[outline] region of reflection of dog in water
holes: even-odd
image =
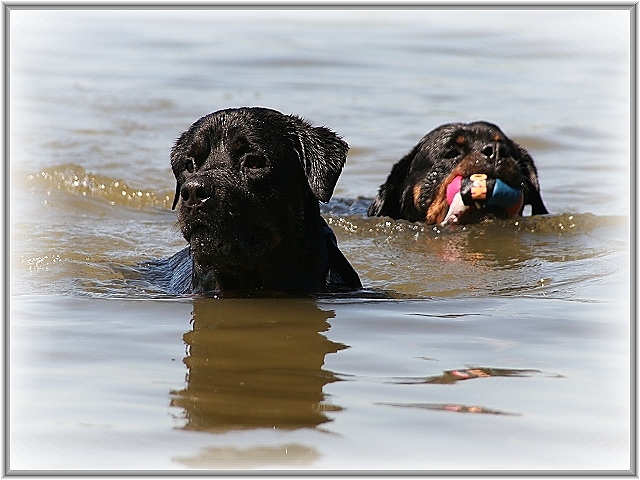
[[[185,429],[215,431],[255,428],[282,428],[291,429],[316,426],[330,421],[325,412],[340,410],[340,407],[325,403],[324,386],[339,379],[333,373],[322,368],[327,354],[336,352],[347,347],[329,340],[321,333],[329,329],[327,319],[333,316],[332,312],[320,310],[313,301],[304,299],[252,300],[237,299],[221,300],[201,298],[194,301],[193,328],[183,336],[188,348],[188,354],[184,361],[188,371],[186,388],[173,392],[171,404],[184,409]]]

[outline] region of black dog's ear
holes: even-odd
[[[323,126],[313,127],[300,119],[291,117],[302,123],[297,125],[294,142],[298,155],[301,160],[309,184],[316,197],[323,202],[329,201],[345,163],[349,145],[333,131]]]
[[[176,182],[176,189],[172,205],[171,209],[174,210],[175,210],[175,208],[179,199],[181,190],[181,184],[180,182]]]
[[[189,136],[189,130],[180,135],[172,147],[170,155],[170,162],[174,176],[176,179],[176,190],[172,206],[172,210],[174,210],[179,200],[183,177],[183,173],[186,167],[188,154],[187,151],[187,140]]]
[[[541,197],[538,177],[536,168],[532,158],[525,149],[514,142],[519,157],[517,162],[520,164],[521,170],[526,180],[527,188],[526,190],[524,203],[532,206],[531,215],[545,214],[549,213]]]

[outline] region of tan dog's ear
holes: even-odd
[[[532,158],[525,149],[514,142],[512,142],[517,152],[518,157],[517,159],[526,183],[524,203],[532,206],[531,215],[546,214],[549,212],[548,211],[541,197],[537,171]]]
[[[405,187],[405,181],[414,158],[417,147],[413,150],[394,165],[385,183],[381,185],[378,193],[369,207],[368,212],[368,216],[387,216],[396,219],[401,217],[402,205]]]
[[[328,203],[333,193],[334,189],[345,163],[349,146],[341,137],[331,130],[323,126],[314,127],[298,117],[290,116],[295,120],[297,133],[294,139],[295,148],[301,161],[310,187],[318,200]]]

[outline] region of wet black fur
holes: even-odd
[[[178,212],[178,223],[190,247],[176,255],[179,266],[174,284],[194,293],[214,291],[227,292],[318,292],[334,286],[356,289],[361,287],[358,275],[338,249],[334,237],[319,212],[319,200],[325,202],[329,200],[345,162],[348,146],[337,134],[325,127],[314,127],[301,118],[264,108],[248,107],[218,111],[201,118],[179,137],[171,151],[171,164],[177,183],[174,205]]]
[[[471,123],[451,123],[442,125],[427,133],[409,153],[394,165],[385,183],[381,186],[377,195],[368,209],[368,216],[386,216],[396,219],[405,219],[411,221],[423,221],[440,185],[463,160],[475,162],[477,173],[486,173],[495,178],[499,178],[515,188],[522,188],[524,192],[524,204],[532,205],[532,215],[548,213],[541,197],[537,171],[532,158],[526,150],[507,137],[496,125],[487,122],[479,121]],[[498,160],[489,158],[482,153],[484,148],[493,141],[497,134],[500,138],[501,148],[504,154]],[[417,206],[414,197],[414,189],[415,185],[420,185],[420,198]],[[460,146],[456,140],[462,134],[470,141]]]

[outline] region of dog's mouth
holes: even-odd
[[[234,225],[224,229],[211,227],[204,225],[199,225],[192,229],[189,240],[191,253],[196,263],[203,265],[214,265],[218,267],[241,265],[245,265],[253,259],[259,258],[275,244],[275,238],[268,230],[260,226]]]
[[[487,218],[508,218],[520,214],[524,199],[523,190],[511,186],[499,178],[494,178],[482,173],[476,173],[467,177],[455,176],[446,187],[448,210],[441,225],[475,223]]]

